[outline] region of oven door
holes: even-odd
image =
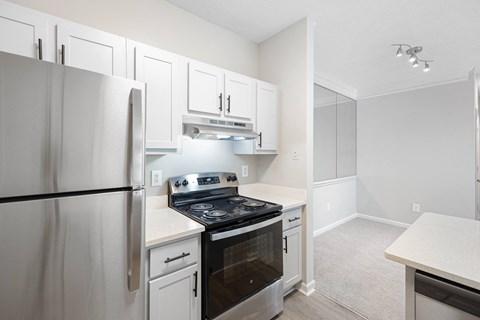
[[[209,232],[204,233],[204,281],[203,319],[212,319],[282,277],[283,273],[282,238],[282,220],[283,216],[280,212],[232,226]]]

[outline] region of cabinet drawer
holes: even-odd
[[[156,248],[150,250],[150,278],[152,278],[173,272],[174,271],[184,268],[197,262],[198,260],[198,237],[188,239]]]
[[[294,227],[301,225],[302,209],[302,207],[288,211],[284,212],[283,226],[283,230],[287,230]]]

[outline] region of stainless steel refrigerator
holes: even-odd
[[[144,267],[144,107],[142,101],[143,83],[103,75],[65,66],[0,52],[0,319],[51,320],[143,320],[145,312]]]

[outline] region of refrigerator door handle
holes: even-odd
[[[128,263],[127,261],[128,270],[127,274],[128,280],[128,288],[130,292],[134,292],[140,289],[141,281],[141,274],[142,258],[141,254],[143,245],[142,238],[143,225],[144,191],[143,189],[141,190],[135,190],[131,192],[131,206],[128,214],[127,229],[127,245]]]
[[[144,148],[145,144],[145,126],[144,107],[142,101],[142,91],[137,89],[132,89],[131,94],[132,129],[131,138],[132,138],[131,147],[132,154],[131,155],[131,186],[135,189],[141,188],[144,184],[144,158],[145,152]]]

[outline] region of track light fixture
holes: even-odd
[[[405,53],[410,56],[408,61],[414,63],[411,65],[415,68],[418,67],[419,63],[421,62],[425,63],[423,71],[426,72],[430,71],[430,67],[429,62],[433,62],[433,60],[427,60],[419,59],[417,55],[424,49],[420,46],[413,47],[407,44],[392,44],[392,46],[398,46],[397,53],[396,51],[396,56],[399,57],[403,55],[403,47],[407,47],[408,48],[406,52]]]

